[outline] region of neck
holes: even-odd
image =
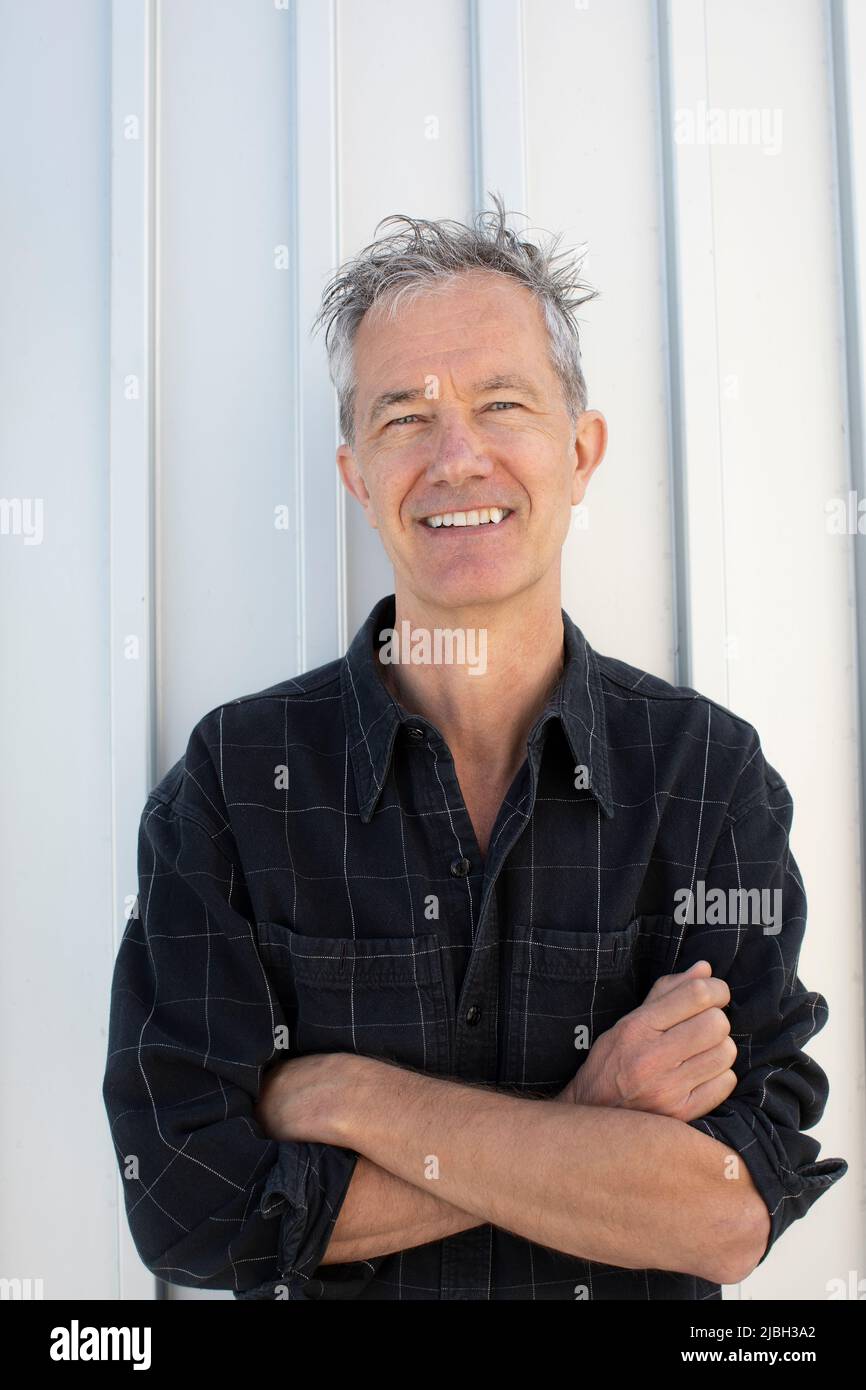
[[[527,735],[563,672],[564,640],[558,575],[556,585],[534,586],[502,604],[442,608],[397,588],[395,592],[395,627],[400,659],[383,666],[383,679],[405,709],[425,717],[440,730],[456,761],[484,770],[493,778],[509,782],[525,758]],[[419,631],[429,634],[430,651],[422,662],[410,661],[403,634],[411,632],[417,644]],[[457,664],[461,647],[455,642],[453,664],[448,661],[449,642],[443,635],[438,653],[435,640],[438,633],[457,633],[463,638],[465,664]]]

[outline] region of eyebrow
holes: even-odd
[[[517,374],[500,374],[474,382],[470,389],[476,394],[503,389],[519,390],[540,404],[540,397],[536,387],[529,379]],[[368,417],[368,424],[373,425],[388,408],[396,404],[412,402],[426,398],[424,388],[399,388],[382,393],[374,399]]]

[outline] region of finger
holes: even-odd
[[[725,981],[713,976],[685,979],[679,986],[656,998],[648,998],[637,1012],[641,1012],[650,1026],[660,1031],[665,1031],[679,1023],[708,1009],[726,1007],[730,1001],[730,989]]]
[[[713,1080],[726,1072],[733,1070],[738,1056],[738,1047],[729,1034],[716,1045],[689,1058],[681,1064],[680,1072],[687,1085],[693,1090],[703,1083]]]
[[[703,1054],[724,1044],[730,1037],[730,1023],[724,1011],[718,1008],[710,1008],[670,1028],[657,1036],[653,1044],[655,1064],[660,1075],[683,1067]],[[696,1075],[689,1083],[695,1085],[710,1078],[711,1073],[706,1076]],[[725,1063],[724,1070],[732,1065],[730,1058]]]
[[[699,1086],[692,1091],[684,1113],[685,1122],[708,1115],[726,1100],[736,1088],[738,1078],[730,1069],[718,1077]]]
[[[704,1051],[720,1044],[730,1033],[730,1021],[722,1008],[713,1006],[667,1029],[657,1041],[658,1053],[665,1065],[679,1066]]]
[[[663,976],[656,980],[645,998],[647,999],[660,997],[679,985],[685,980],[696,978],[706,978],[712,975],[712,967],[709,961],[699,960],[686,970],[675,974]]]

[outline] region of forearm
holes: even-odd
[[[432,1189],[439,1185],[432,1177],[429,1181],[430,1190],[419,1188],[360,1155],[322,1263],[326,1264],[343,1263],[385,1255],[437,1240],[483,1224],[483,1219],[459,1209],[436,1195]]]
[[[522,1099],[412,1072],[358,1057],[344,1105],[330,1113],[325,1139],[351,1148],[424,1193],[431,1157],[438,1167],[438,1196],[454,1207],[555,1250],[627,1268],[656,1268],[691,1273],[720,1282],[733,1282],[745,1274],[744,1263],[757,1248],[760,1218],[767,1214],[744,1163],[732,1159],[723,1145],[680,1121],[643,1112]]]

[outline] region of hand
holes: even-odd
[[[620,1019],[594,1042],[581,1068],[555,1100],[570,1103],[635,1109],[688,1121],[706,1115],[724,1101],[738,1085],[732,1066],[738,1055],[724,1008],[730,1001],[730,990],[724,981],[712,976],[710,962],[698,961],[685,973],[662,977],[654,983],[643,1004]]]
[[[347,1089],[358,1065],[363,1063],[365,1059],[346,1053],[324,1053],[307,1055],[281,1062],[271,1067],[264,1073],[257,1102],[253,1108],[253,1116],[268,1137],[278,1140],[318,1142],[334,1142],[335,1124],[342,1105],[346,1103]]]

